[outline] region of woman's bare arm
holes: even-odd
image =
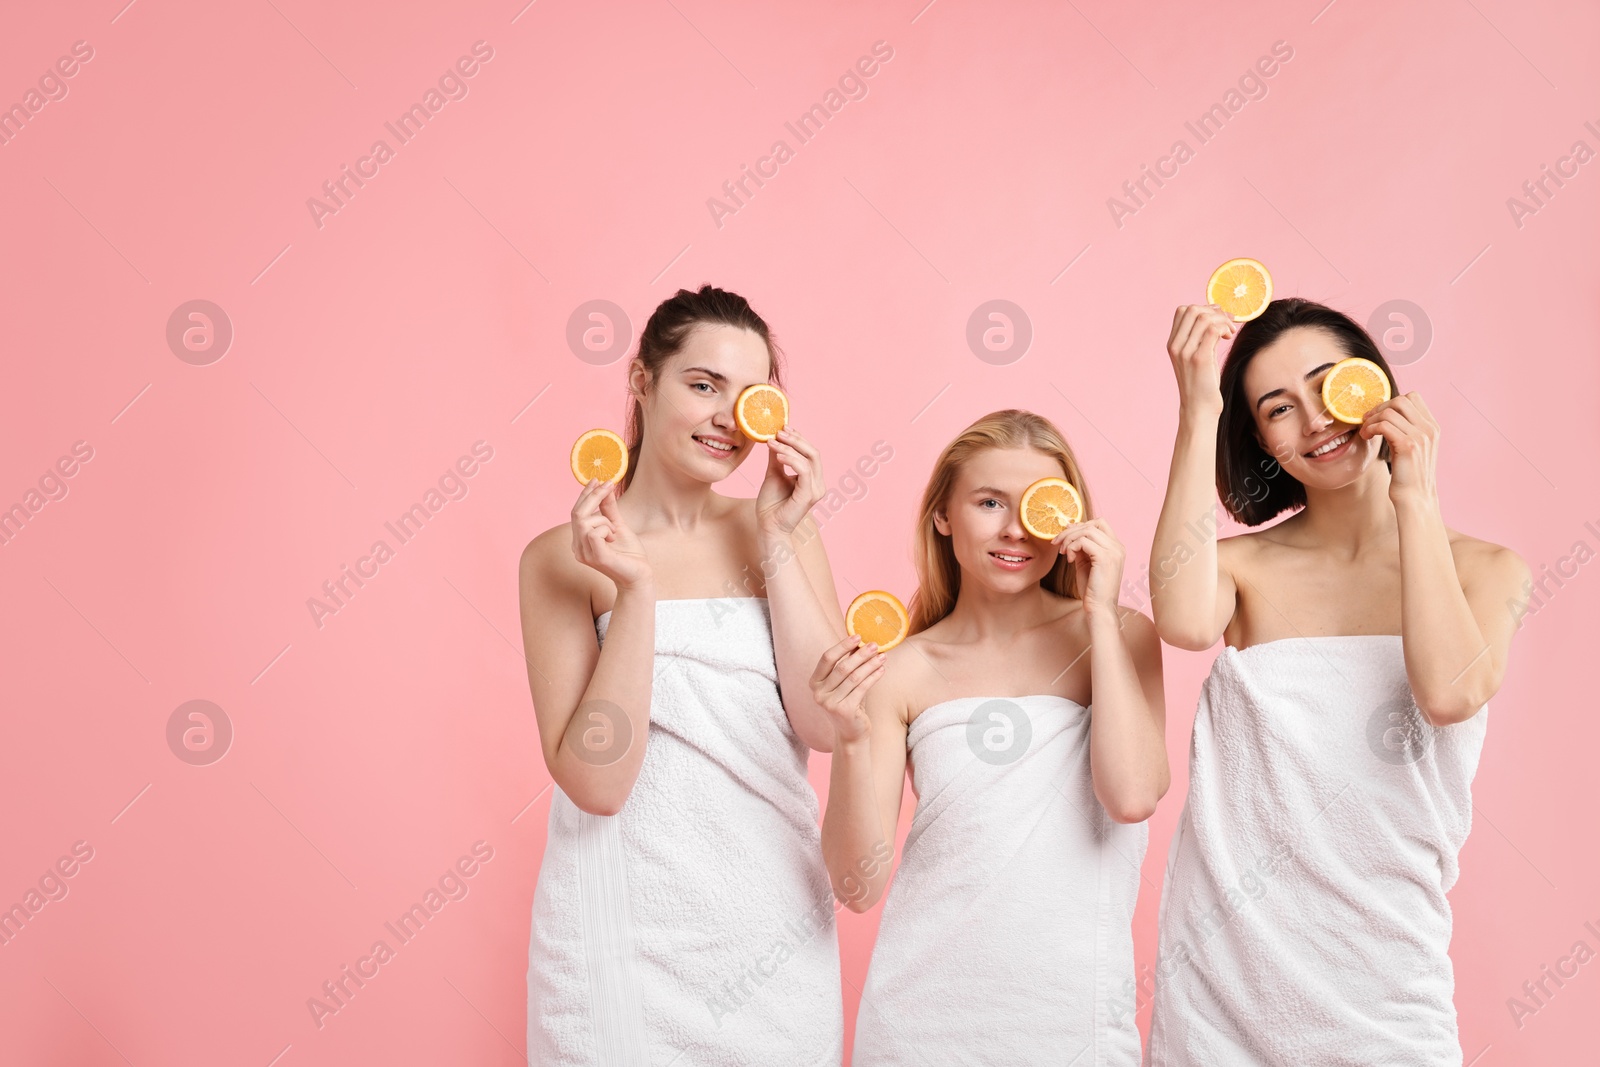
[[[819,661],[812,685],[819,705],[828,711],[837,735],[832,748],[829,794],[822,827],[823,852],[836,897],[854,912],[866,911],[880,899],[889,877],[904,786],[907,730],[889,686],[875,683],[888,669],[893,653],[885,661],[872,645],[856,647],[857,638],[849,637],[830,648]]]
[[[1216,533],[1215,463],[1217,427],[1223,409],[1215,351],[1218,339],[1233,336],[1234,324],[1223,313],[1208,305],[1191,305],[1178,308],[1168,344],[1180,392],[1179,423],[1163,507],[1152,542],[1149,569],[1152,614],[1159,637],[1175,647],[1201,651],[1215,644],[1233,616],[1237,591],[1226,569],[1220,565]]]
[[[811,749],[829,751],[835,734],[827,715],[814,701],[808,682],[821,654],[844,636],[845,628],[821,538],[809,513],[824,492],[824,479],[820,452],[792,427],[787,427],[768,443],[768,468],[756,501],[758,545],[771,615],[774,650],[781,696],[792,729]]]
[[[1462,555],[1471,565],[1460,570],[1439,506],[1436,478],[1439,425],[1419,395],[1414,391],[1386,402],[1367,414],[1360,431],[1363,437],[1382,436],[1388,443],[1391,457],[1390,498],[1395,506],[1400,546],[1402,639],[1408,679],[1420,712],[1436,727],[1468,720],[1498,691],[1505,674],[1511,641],[1521,621],[1509,607],[1522,593],[1530,572],[1519,555],[1498,546],[1463,546]]]
[[[1170,785],[1170,771],[1165,744],[1165,715],[1161,644],[1151,619],[1134,609],[1118,608],[1115,618],[1100,612],[1088,620],[1091,639],[1092,705],[1089,752],[1094,792],[1113,821],[1135,824],[1149,818]]]
[[[816,704],[808,682],[822,652],[845,636],[845,627],[821,535],[809,514],[791,534],[762,533],[760,549],[771,617],[775,660],[783,704],[792,729],[813,750],[830,751],[834,742],[834,729],[825,712]]]
[[[1113,820],[1124,823],[1141,822],[1150,816],[1171,782],[1165,743],[1161,648],[1152,622],[1141,613],[1121,606],[1118,601],[1125,563],[1125,549],[1105,518],[1098,517],[1070,524],[1051,540],[1074,567],[1074,583],[1082,607],[1081,620],[1087,637],[1091,684],[1090,761],[1095,796]],[[1069,649],[1079,659],[1084,653]]]
[[[649,725],[655,646],[655,598],[652,573],[636,538],[623,522],[609,488],[590,483],[573,508],[573,522],[542,533],[525,548],[519,564],[519,599],[525,657],[545,763],[554,781],[579,809],[598,815],[615,815],[627,800],[642,764]],[[611,577],[617,590],[604,646],[599,645],[586,582],[574,559]]]

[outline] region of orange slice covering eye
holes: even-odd
[[[1024,492],[1019,504],[1023,526],[1032,536],[1045,540],[1053,538],[1070,524],[1082,521],[1084,513],[1083,501],[1077,489],[1065,479],[1049,477],[1033,482]]]
[[[603,482],[619,482],[628,469],[629,457],[627,449],[621,437],[609,429],[592,429],[582,434],[573,446],[570,461],[572,473],[581,484],[587,485],[591,478],[597,478]]]
[[[764,442],[772,440],[787,425],[789,410],[788,398],[779,388],[768,384],[756,384],[748,387],[741,392],[735,402],[735,417],[741,431],[752,440]]]
[[[845,613],[848,635],[861,636],[863,643],[876,642],[879,652],[885,652],[902,642],[909,631],[909,618],[906,608],[891,592],[872,590],[855,597]]]
[[[1360,424],[1368,411],[1391,398],[1392,394],[1389,380],[1379,365],[1372,361],[1358,357],[1349,357],[1336,363],[1324,377],[1321,388],[1323,404],[1332,417],[1349,424]]]
[[[1256,318],[1265,311],[1272,298],[1273,288],[1271,276],[1263,264],[1254,259],[1245,257],[1229,260],[1217,268],[1210,277],[1207,287],[1207,302],[1218,306],[1237,321],[1244,322]]]

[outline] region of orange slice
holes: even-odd
[[[1273,288],[1271,276],[1263,264],[1253,258],[1234,258],[1224,263],[1213,272],[1207,284],[1207,301],[1218,306],[1237,321],[1248,321],[1257,317],[1265,311],[1272,298]]]
[[[628,469],[629,455],[623,439],[611,430],[601,428],[587,431],[580,436],[572,448],[570,462],[572,473],[581,484],[587,485],[591,478],[597,478],[603,482],[619,482]]]
[[[856,597],[845,612],[848,634],[861,637],[864,642],[877,642],[879,652],[885,652],[902,642],[909,631],[909,616],[903,603],[891,593],[879,590],[871,590]]]
[[[1032,483],[1024,492],[1019,505],[1023,527],[1035,537],[1046,540],[1053,538],[1070,524],[1082,521],[1084,510],[1082,498],[1077,489],[1063,478],[1047,477]]]
[[[1323,378],[1321,389],[1323,403],[1329,414],[1340,421],[1350,424],[1361,424],[1368,411],[1391,398],[1392,393],[1389,379],[1380,366],[1374,362],[1360,357],[1348,357],[1336,363]]]
[[[788,398],[779,388],[768,384],[756,384],[748,387],[741,392],[735,402],[735,417],[741,431],[752,440],[763,442],[772,440],[787,424],[789,409]]]

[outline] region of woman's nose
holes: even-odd
[[[1303,407],[1307,414],[1307,435],[1313,435],[1326,429],[1335,421],[1323,404],[1319,393],[1310,398],[1308,403]]]

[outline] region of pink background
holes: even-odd
[[[18,101],[81,39],[94,54],[0,151],[5,224],[0,508],[59,488],[0,549],[5,725],[0,905],[20,901],[79,840],[94,854],[0,951],[0,1061],[22,1064],[521,1063],[529,918],[550,798],[519,650],[515,559],[531,535],[565,520],[576,491],[565,456],[581,429],[622,425],[624,361],[587,363],[566,342],[569,317],[588,300],[615,301],[638,329],[661,298],[708,280],[747,295],[786,346],[795,425],[822,449],[831,484],[883,439],[895,454],[823,528],[843,599],[872,586],[911,593],[908,526],[934,454],[985,411],[1026,405],[1058,421],[1078,450],[1101,509],[1129,547],[1128,602],[1136,604],[1175,429],[1175,391],[1163,344],[1175,304],[1199,300],[1211,268],[1236,254],[1262,258],[1279,287],[1367,316],[1391,298],[1421,306],[1435,336],[1395,371],[1442,420],[1441,495],[1447,522],[1567,575],[1527,622],[1491,716],[1455,905],[1457,997],[1466,1060],[1488,1067],[1592,1058],[1600,963],[1588,962],[1536,1013],[1514,1022],[1506,1000],[1600,929],[1600,866],[1594,851],[1593,622],[1600,577],[1570,555],[1600,547],[1595,471],[1597,162],[1587,162],[1537,212],[1514,218],[1506,200],[1600,128],[1600,19],[1592,7],[1492,0],[1140,6],[1107,3],[792,5],[783,13],[703,0],[638,3],[609,11],[557,1],[392,6],[116,1],[17,8],[0,38],[0,103]],[[1193,702],[1214,653],[1167,652],[1172,789],[1153,819],[1136,931],[1140,965],[1150,964],[1165,848],[1182,805]],[[356,959],[478,841],[493,859],[336,1014],[314,1022],[306,1001]],[[1033,325],[1031,347],[1003,365],[979,360],[964,339],[969,315],[992,298],[1016,302]],[[180,761],[166,736],[175,708],[197,698],[219,705],[235,733],[224,757],[206,766]],[[167,345],[168,317],[195,298],[220,304],[235,333],[221,360],[193,365]],[[879,40],[894,53],[809,144],[784,129]],[[384,130],[481,39],[494,54],[407,145]],[[385,529],[480,440],[493,451],[415,539],[399,547]],[[1209,144],[1185,130],[1279,40],[1294,53]],[[305,202],[382,137],[396,153],[320,228]],[[1181,137],[1195,154],[1119,228],[1106,202]],[[306,603],[382,537],[396,553],[320,628]],[[706,202],[782,138],[794,157],[719,228]],[[854,1016],[877,913],[841,916],[847,1019]],[[81,440],[94,455],[60,483],[45,476]],[[762,468],[750,462],[723,490],[752,496]]]

